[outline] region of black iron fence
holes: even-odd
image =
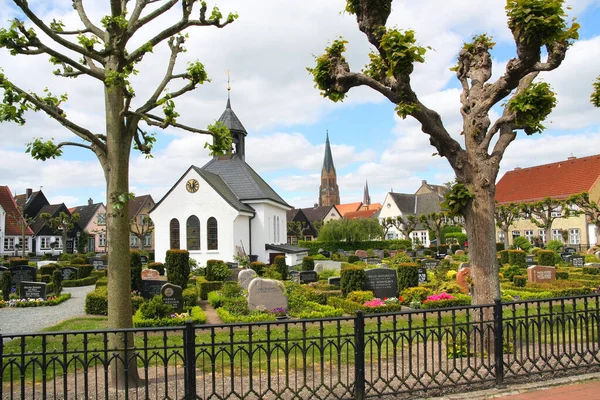
[[[527,380],[589,370],[600,365],[600,296],[591,295],[578,297],[432,310],[416,310],[391,314],[365,315],[318,320],[289,320],[280,322],[194,326],[190,322],[183,327],[24,334],[0,336],[0,399],[358,399],[392,395],[399,397],[481,388],[523,379]]]

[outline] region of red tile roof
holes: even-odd
[[[574,158],[554,163],[508,171],[497,184],[495,200],[499,203],[522,202],[528,202],[537,201],[547,197],[563,199],[571,195],[580,193],[585,191],[589,192],[595,185],[600,183],[600,154],[581,158]]]
[[[22,235],[21,229],[19,226],[19,216],[20,214],[14,199],[10,190],[7,186],[0,186],[0,204],[6,213],[6,219],[5,234],[13,236]],[[34,235],[31,229],[27,227],[26,235]]]
[[[344,217],[346,213],[351,212],[358,211],[362,205],[362,202],[354,202],[356,203],[351,203],[335,205],[335,206],[340,214]]]
[[[370,209],[366,210],[365,209],[357,211],[349,212],[348,211],[345,215],[344,213],[344,218],[349,220],[354,219],[361,219],[370,218],[380,210],[378,209]]]

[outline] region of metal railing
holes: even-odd
[[[121,330],[54,332],[0,336],[0,399],[330,399],[361,399],[387,396],[409,396],[475,389],[524,379],[528,380],[571,373],[600,366],[600,296],[574,297],[444,309],[411,311],[376,315],[358,312],[356,316],[313,320],[292,320],[246,324],[207,325]]]

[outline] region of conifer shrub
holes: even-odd
[[[250,268],[255,271],[258,276],[263,276],[265,271],[266,265],[265,263],[257,261],[255,261],[250,263]]]
[[[512,280],[515,287],[525,287],[525,286],[527,282],[527,276],[523,275],[515,275]]]
[[[2,291],[2,297],[4,301],[8,301],[11,290],[12,284],[12,274],[8,271],[4,271],[0,276],[0,288]]]
[[[189,260],[189,252],[186,250],[167,250],[165,261],[168,279],[170,283],[186,288],[189,278],[190,271]]]
[[[282,280],[284,280],[288,279],[288,267],[286,264],[285,256],[276,256],[274,261],[275,269],[277,272],[281,274],[282,278]]]
[[[149,263],[147,266],[148,269],[152,269],[158,271],[161,276],[164,276],[165,272],[165,267],[163,263],[157,262],[153,262],[155,263]]]
[[[48,265],[44,265],[39,268],[38,271],[40,275],[52,275],[52,274],[58,267],[58,265],[56,264],[46,264]]]
[[[348,263],[352,264],[361,260],[360,259],[358,256],[354,255],[349,255],[348,258]]]
[[[302,270],[305,271],[310,271],[314,270],[314,267],[315,263],[313,257],[307,256],[303,258],[302,263]]]
[[[526,252],[522,250],[508,250],[508,256],[509,260],[508,261],[510,265],[516,265],[522,267],[526,267]]]
[[[418,264],[414,263],[400,263],[396,265],[397,276],[398,282],[398,288],[400,292],[408,288],[418,286]]]
[[[343,295],[346,296],[351,292],[357,291],[361,291],[364,285],[366,278],[366,274],[364,268],[356,266],[350,266],[341,270],[340,287]]]
[[[52,281],[55,295],[60,295],[62,291],[62,286],[63,276],[61,271],[57,269],[53,271],[52,276]]]
[[[541,250],[537,252],[538,265],[547,266],[555,266],[555,252],[551,250]]]
[[[502,266],[509,263],[509,257],[508,250],[502,250],[498,252],[500,260],[500,266]]]
[[[130,251],[130,262],[131,284],[131,290],[139,290],[141,285],[141,274],[142,268],[141,255],[139,251]]]

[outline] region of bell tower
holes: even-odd
[[[323,165],[321,173],[321,184],[319,190],[319,206],[328,206],[340,204],[339,188],[337,182],[337,177],[334,165],[329,140],[328,131],[326,135],[325,151]]]

